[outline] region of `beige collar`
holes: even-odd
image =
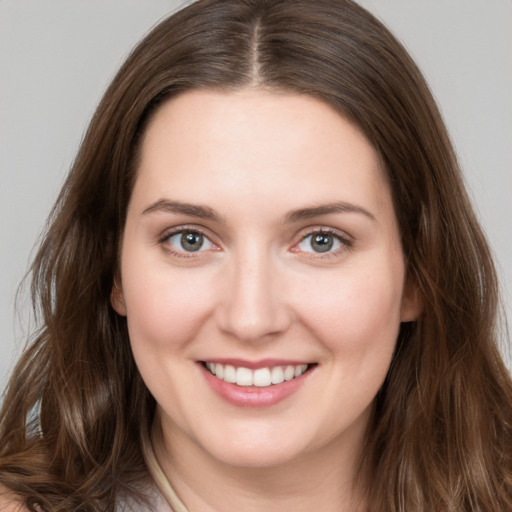
[[[188,510],[175,492],[157,460],[153,449],[151,443],[148,443],[148,445],[144,447],[144,453],[147,466],[151,476],[158,489],[170,506],[173,512],[188,512]]]

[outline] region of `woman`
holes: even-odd
[[[497,284],[486,242],[472,212],[446,131],[426,84],[406,52],[381,24],[350,0],[197,1],[160,24],[132,53],[105,94],[58,200],[32,270],[34,299],[43,324],[13,373],[0,420],[0,482],[4,488],[4,506],[47,511],[140,509],[177,510],[495,511],[512,509],[512,385],[496,346]]]

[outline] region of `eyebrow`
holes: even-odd
[[[325,215],[344,213],[355,213],[363,215],[375,222],[376,218],[371,212],[360,206],[347,202],[340,201],[336,202],[317,205],[298,209],[287,213],[284,217],[284,223],[293,223]],[[142,214],[145,215],[155,212],[177,213],[221,223],[225,223],[224,218],[211,208],[206,206],[188,203],[167,199],[159,199],[143,210]]]
[[[146,215],[155,212],[177,213],[208,220],[224,223],[224,219],[212,209],[206,206],[192,204],[166,199],[159,199],[144,210],[141,214]]]
[[[363,207],[347,202],[340,201],[337,202],[322,204],[310,207],[303,208],[287,213],[284,218],[284,221],[288,223],[292,223],[305,220],[324,215],[343,213],[354,213],[361,214],[376,222],[376,219],[374,215]]]

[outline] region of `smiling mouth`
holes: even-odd
[[[206,361],[202,363],[205,369],[219,380],[239,386],[244,387],[258,387],[262,388],[276,385],[298,378],[311,368],[313,364],[285,365],[278,365],[270,367],[259,368],[254,370],[244,367],[236,367],[232,365],[216,363]]]

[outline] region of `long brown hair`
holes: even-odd
[[[422,76],[408,54],[384,26],[351,0],[201,0],[176,13],[156,27],[134,50],[109,87],[94,116],[70,174],[51,213],[46,233],[31,269],[33,301],[41,326],[15,368],[6,394],[0,421],[0,483],[16,492],[32,509],[36,503],[49,511],[114,511],[119,495],[141,497],[137,486],[147,473],[141,447],[147,440],[156,404],[140,378],[131,354],[125,320],[114,312],[110,304],[120,238],[137,168],[137,149],[146,124],[161,102],[181,92],[198,88],[232,89],[253,86],[307,94],[325,102],[360,127],[379,153],[387,173],[400,226],[408,273],[420,288],[425,308],[418,321],[402,325],[388,378],[377,396],[361,469],[361,480],[368,493],[368,511],[512,511],[512,383],[496,346],[497,281],[488,247],[470,206],[456,159],[437,107]]]

